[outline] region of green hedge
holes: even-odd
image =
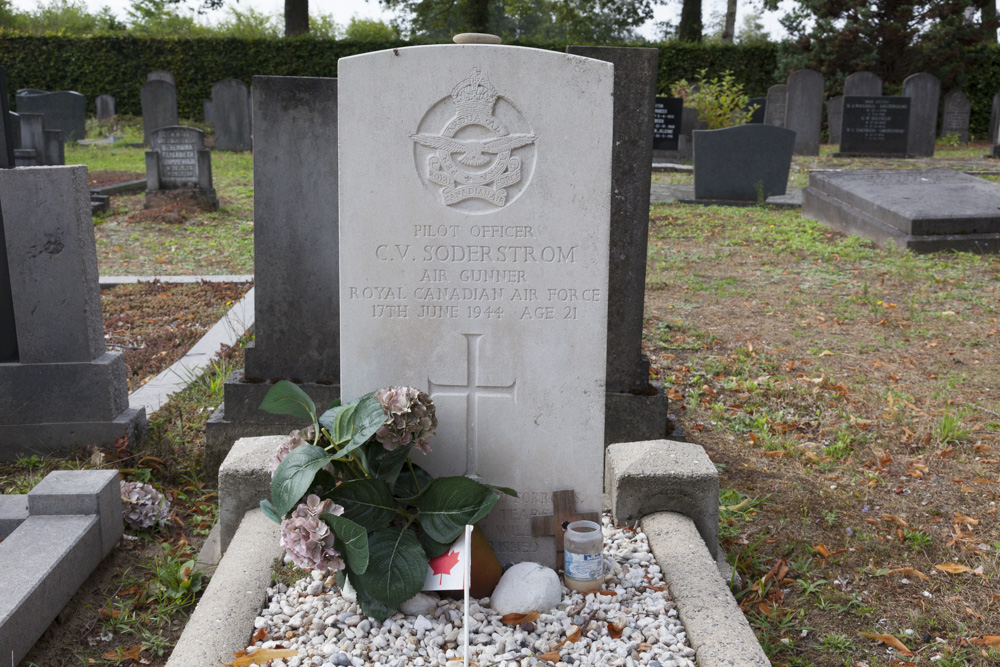
[[[252,75],[336,76],[338,58],[372,51],[407,46],[409,42],[366,43],[309,39],[286,40],[198,39],[153,39],[131,36],[74,37],[0,35],[0,62],[6,66],[11,99],[17,89],[28,87],[50,90],[76,90],[87,96],[92,113],[97,94],[113,94],[119,114],[140,114],[139,90],[149,71],[161,69],[173,72],[178,85],[178,110],[181,118],[201,120],[203,99],[209,97],[212,84],[229,76],[250,83]],[[780,69],[783,43],[757,46],[699,45],[672,42],[655,45],[660,51],[658,90],[665,95],[679,79],[695,79],[703,68],[712,77],[730,69],[750,96],[764,96],[768,87],[785,79]],[[965,90],[973,105],[971,132],[981,136],[986,133],[993,94],[1000,89],[1000,46],[979,46],[969,51]],[[564,44],[520,44],[563,52]]]

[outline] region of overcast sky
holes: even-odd
[[[382,19],[387,21],[393,17],[392,13],[382,11],[378,0],[310,0],[310,12],[332,14],[338,23],[346,25],[353,16]],[[669,0],[667,3],[655,6],[655,20],[650,22],[640,31],[648,38],[657,37],[655,22],[667,20],[677,24],[681,4],[681,0]],[[283,13],[284,0],[239,0],[235,6],[242,8],[250,7],[268,14]],[[121,19],[126,17],[126,9],[130,4],[130,0],[84,0],[91,11],[97,11],[103,6],[109,6]],[[714,13],[724,12],[726,0],[703,0],[703,22],[708,26]],[[785,35],[777,21],[782,11],[764,17],[764,25],[774,39]],[[40,0],[13,0],[13,5],[22,10],[34,10],[38,5]],[[222,16],[225,11],[215,11],[205,15],[205,20],[212,22]],[[740,2],[740,11],[746,11],[748,2]],[[742,15],[737,15],[737,32],[742,22]],[[196,0],[192,0],[187,5],[196,7]]]

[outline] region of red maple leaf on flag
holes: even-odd
[[[450,575],[452,570],[459,560],[459,552],[452,550],[447,553],[430,560],[429,564],[435,575],[441,575],[439,581],[439,585],[443,585],[443,575]]]

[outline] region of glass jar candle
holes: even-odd
[[[603,558],[603,535],[600,525],[592,521],[575,521],[568,525],[563,539],[564,547],[564,581],[568,589],[586,594],[599,590],[603,584],[604,567]]]

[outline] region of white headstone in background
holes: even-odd
[[[436,476],[469,474],[519,491],[520,499],[502,498],[483,526],[502,562],[530,560],[555,565],[553,537],[532,538],[530,516],[552,513],[551,491],[574,488],[579,511],[600,510],[602,488],[613,84],[613,68],[609,63],[547,51],[507,46],[445,45],[396,49],[342,59],[339,64],[341,327],[342,393],[345,401],[387,384],[407,384],[429,391],[438,407],[439,428],[429,456],[418,461]]]

